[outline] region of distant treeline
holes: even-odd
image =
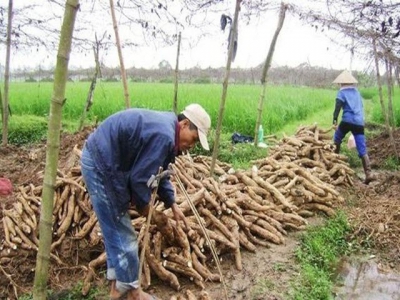
[[[307,64],[302,64],[294,68],[288,67],[274,67],[270,69],[267,80],[269,84],[278,85],[287,85],[304,86],[322,88],[329,88],[335,86],[331,83],[342,70],[336,70],[319,67],[314,67]],[[169,83],[174,82],[174,69],[169,65],[161,65],[158,69],[131,68],[126,71],[129,79],[133,82],[146,82]],[[186,83],[197,83],[201,84],[214,83],[222,83],[225,75],[225,68],[211,68],[203,69],[196,67],[179,71],[179,82]],[[230,76],[230,82],[234,84],[259,84],[263,67],[261,65],[257,67],[248,69],[232,68]],[[18,71],[11,74],[11,81],[28,82],[49,82],[53,81],[53,70],[38,69],[34,71]],[[69,70],[69,80],[74,81],[91,81],[94,73],[94,68],[85,69]],[[119,68],[115,68],[101,67],[101,80],[109,82],[121,81]],[[360,85],[366,87],[376,85],[375,75],[372,73],[356,72],[353,74],[358,78]]]

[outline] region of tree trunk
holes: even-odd
[[[130,108],[130,99],[127,81],[126,74],[122,52],[117,22],[116,18],[115,13],[114,3],[113,0],[110,0],[110,6],[113,24],[118,52],[120,63],[120,68],[121,76],[123,83],[124,92],[125,104],[126,108]]]
[[[376,43],[376,41],[374,38],[373,43],[374,59],[375,63],[377,80],[378,86],[378,91],[380,102],[383,117],[385,121],[386,132],[387,130],[388,134],[390,130],[390,126],[388,117],[385,104],[384,102],[382,88],[382,81],[380,73],[378,55]]]
[[[267,80],[267,73],[270,68],[275,48],[278,37],[283,25],[285,19],[286,11],[288,6],[282,2],[281,4],[279,17],[278,24],[271,42],[267,57],[264,64],[261,78],[261,82],[263,86],[260,95],[258,106],[258,111],[256,123],[255,127],[254,144],[256,147],[258,144],[258,132],[262,117],[265,95]]]
[[[6,48],[6,62],[5,66],[4,87],[4,97],[2,101],[2,145],[3,147],[7,146],[8,142],[8,125],[9,109],[8,111],[9,103],[9,93],[10,71],[10,61],[11,45],[11,41],[13,10],[13,0],[9,0],[8,15],[7,33]]]
[[[79,7],[79,0],[67,0],[65,6],[65,11],[61,30],[56,67],[54,74],[54,81],[53,92],[51,101],[47,137],[46,163],[43,183],[42,202],[39,229],[39,248],[36,260],[33,300],[45,300],[47,295],[47,289],[48,273],[50,258],[50,251],[52,239],[52,221],[53,205],[54,189],[56,182],[60,142],[62,107],[65,101],[65,92],[68,75],[68,66],[71,49],[72,38],[76,15]]]
[[[392,129],[393,130],[394,130],[396,125],[395,122],[395,117],[393,107],[392,94],[393,96],[393,85],[392,68],[392,64],[389,58],[387,58],[386,60],[385,58],[386,72],[387,76],[386,77],[387,85],[388,105],[388,112],[389,124],[391,125]]]
[[[178,96],[177,98],[178,92],[178,87],[179,69],[179,60],[180,52],[181,36],[181,32],[179,32],[178,39],[177,53],[176,60],[175,75],[174,82],[175,80],[174,89],[174,95],[173,106],[173,110],[177,115],[178,111],[177,105],[178,103]]]
[[[225,75],[223,83],[223,89],[221,97],[220,105],[217,124],[216,130],[213,150],[210,171],[211,176],[213,175],[216,161],[218,154],[222,122],[224,114],[227,91],[230,74],[232,58],[233,56],[235,46],[234,43],[235,37],[237,37],[238,25],[238,19],[240,8],[241,0],[236,0],[235,14],[234,16],[233,25],[230,29],[230,35],[228,55]]]
[[[94,55],[95,61],[95,72],[93,76],[89,90],[87,97],[86,103],[82,114],[81,116],[79,125],[78,130],[82,130],[84,122],[86,118],[87,113],[90,109],[93,103],[93,94],[96,86],[97,80],[100,70],[99,58],[98,53],[99,49],[99,45],[96,37],[96,48],[94,45],[93,48]]]
[[[396,65],[395,68],[395,77],[397,84],[398,87],[400,87],[400,67]]]
[[[396,156],[396,159],[400,158],[399,157],[397,153],[396,145],[391,127],[389,123],[389,119],[384,102],[382,88],[382,82],[379,69],[378,53],[377,52],[376,41],[377,40],[373,39],[373,44],[374,58],[376,70],[377,81],[378,85],[378,89],[380,101],[382,112],[385,122],[385,126],[387,133],[388,133],[391,146]]]
[[[397,149],[393,134],[393,132],[396,128],[396,121],[393,108],[393,84],[392,67],[392,63],[390,59],[386,59],[387,77],[386,75],[387,79],[388,99],[388,113],[389,123],[391,123],[390,131],[389,135],[392,145],[392,146],[395,156],[396,161],[398,162],[400,158]]]

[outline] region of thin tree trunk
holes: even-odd
[[[376,41],[377,40],[373,39],[373,43],[374,59],[375,63],[377,80],[378,86],[378,90],[380,101],[383,117],[384,117],[386,130],[389,136],[390,143],[393,150],[396,156],[396,159],[400,158],[399,157],[397,153],[396,145],[389,121],[389,119],[384,102],[383,97],[382,86],[382,82],[379,69],[378,53],[377,52]]]
[[[393,102],[392,98],[393,92],[393,82],[392,69],[392,65],[390,59],[386,59],[385,61],[386,67],[386,71],[387,77],[386,75],[387,85],[388,105],[388,110],[389,124],[391,125],[392,129],[394,131],[396,126],[395,121],[395,117],[393,107]]]
[[[388,99],[388,107],[389,121],[391,121],[391,126],[389,136],[390,138],[397,163],[398,163],[400,158],[399,155],[394,138],[393,133],[395,131],[396,127],[396,120],[393,108],[393,85],[392,66],[392,62],[388,58],[387,63],[387,77]]]
[[[382,88],[382,81],[380,73],[378,55],[377,50],[376,41],[374,38],[373,43],[374,59],[375,63],[377,80],[378,86],[378,91],[380,102],[383,118],[384,116],[386,130],[389,134],[390,128],[390,126],[388,116],[386,111],[386,107],[384,102]]]
[[[352,40],[350,52],[350,56],[349,69],[350,73],[352,73],[354,58],[354,40],[355,40],[353,36]]]
[[[10,71],[10,61],[11,45],[11,41],[13,10],[13,0],[9,0],[8,15],[7,33],[6,48],[6,58],[4,82],[4,97],[2,103],[2,145],[3,147],[7,146],[8,142],[8,125],[9,109],[8,111],[9,103],[9,93]]]
[[[395,77],[397,84],[398,87],[400,87],[400,67],[396,65],[394,70],[395,72]],[[400,63],[400,62],[396,62],[399,63]]]
[[[35,300],[45,300],[47,295],[47,289],[48,273],[50,258],[50,251],[52,239],[52,221],[53,205],[54,189],[56,182],[56,178],[59,154],[62,109],[65,99],[65,92],[68,75],[68,66],[71,49],[72,38],[76,15],[79,7],[79,0],[66,0],[65,9],[57,57],[57,61],[54,76],[54,81],[53,92],[51,101],[47,137],[46,163],[43,183],[42,202],[40,218],[39,231],[40,240],[36,263],[33,298]]]
[[[278,24],[271,42],[267,57],[264,64],[261,78],[261,82],[263,86],[260,94],[258,106],[257,110],[258,110],[257,118],[255,127],[254,144],[256,147],[258,144],[258,138],[257,138],[259,127],[261,123],[265,96],[267,81],[267,73],[270,68],[277,40],[284,23],[287,7],[287,5],[282,2],[281,4],[279,17]]]
[[[93,103],[93,94],[96,86],[97,80],[100,70],[99,58],[98,53],[99,49],[99,45],[96,37],[96,48],[94,45],[93,48],[94,55],[95,61],[95,72],[93,76],[89,90],[87,97],[86,103],[82,114],[81,116],[79,125],[78,130],[82,130],[84,122],[86,118],[86,116],[91,107]]]
[[[181,32],[179,32],[178,39],[177,54],[176,58],[175,75],[174,82],[175,80],[174,87],[174,95],[173,106],[173,110],[177,115],[178,107],[177,109],[178,99],[178,87],[179,69],[179,60],[180,52],[181,36]]]
[[[120,63],[120,68],[121,76],[123,83],[124,92],[125,104],[126,108],[130,108],[131,104],[130,103],[130,98],[129,94],[125,68],[124,63],[121,46],[118,28],[115,12],[114,1],[110,0],[110,6],[113,24],[118,52]]]
[[[216,130],[213,150],[210,171],[211,177],[214,173],[214,169],[218,154],[221,130],[222,126],[222,122],[224,114],[226,98],[227,96],[227,91],[230,74],[231,69],[231,65],[234,49],[235,48],[234,43],[235,37],[237,37],[238,25],[238,19],[240,8],[241,0],[236,0],[235,15],[234,14],[233,26],[229,29],[231,30],[230,35],[228,55],[225,76],[223,83],[223,89],[221,97],[217,125]]]
[[[250,69],[251,75],[251,84],[253,84],[254,86],[255,82],[254,69],[252,68]]]

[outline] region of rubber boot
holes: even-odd
[[[368,153],[361,158],[362,160],[363,167],[365,175],[365,179],[364,183],[367,184],[368,184],[375,179],[371,172],[371,168]]]
[[[334,153],[339,154],[340,152],[341,144],[339,143],[335,143],[335,147],[336,145],[334,152]]]

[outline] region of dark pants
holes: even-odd
[[[367,153],[366,142],[364,132],[364,126],[360,125],[357,125],[341,121],[338,128],[335,132],[334,137],[334,143],[339,145],[341,144],[343,139],[349,131],[350,132],[352,133],[355,139],[356,146],[358,153],[359,157],[364,157]]]

